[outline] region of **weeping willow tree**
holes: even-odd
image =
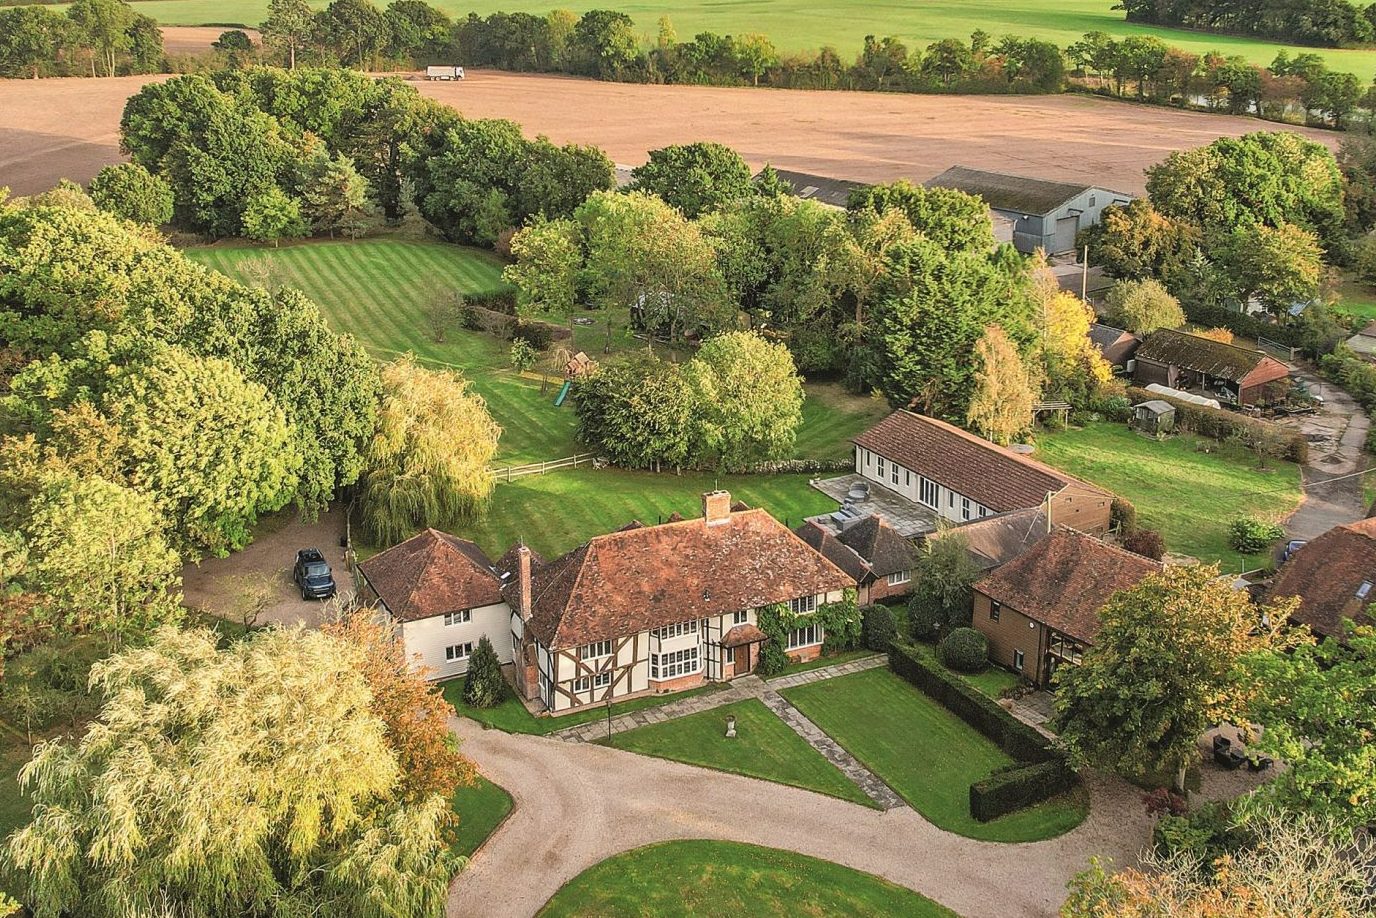
[[[482,397],[470,391],[468,381],[455,372],[423,369],[409,356],[388,366],[382,372],[383,394],[377,429],[369,448],[362,492],[363,524],[372,539],[381,544],[394,544],[424,526],[440,527],[473,518],[483,509],[495,483],[488,469],[495,454],[501,429],[489,415]]]
[[[362,651],[322,632],[268,629],[220,651],[212,632],[166,627],[146,646],[113,656],[92,669],[92,686],[105,697],[101,713],[80,740],[43,743],[19,775],[34,804],[32,820],[6,839],[0,858],[20,882],[23,901],[37,918],[79,915],[97,918],[168,914],[186,918],[248,918],[440,916],[455,863],[443,840],[449,802],[438,792],[409,802],[400,795],[401,769],[360,668]]]

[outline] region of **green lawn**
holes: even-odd
[[[731,842],[692,840],[655,844],[617,855],[586,870],[563,887],[538,914],[543,918],[639,918],[680,915],[791,918],[798,916],[852,916],[858,918],[901,916],[908,918],[956,918],[954,913],[918,894],[870,874],[795,853]]]
[[[497,828],[511,811],[513,802],[509,793],[499,786],[479,775],[475,783],[467,787],[460,787],[454,794],[452,807],[460,815],[456,839],[450,850],[462,856],[471,856]]]
[[[1033,841],[1057,836],[1080,824],[1088,810],[1083,789],[984,824],[969,813],[969,784],[1013,763],[1011,758],[933,699],[886,669],[877,669],[785,690],[782,694],[815,723],[908,801],[919,813],[938,827],[977,839],[1007,842]]]
[[[1253,63],[1268,64],[1283,45],[1275,42],[1126,23],[1123,13],[1114,9],[1115,0],[925,0],[921,3],[868,3],[861,0],[838,0],[820,5],[799,0],[777,0],[771,3],[723,3],[718,0],[612,2],[585,0],[564,3],[551,0],[435,0],[435,5],[457,19],[472,11],[482,15],[498,11],[544,14],[560,6],[580,13],[595,8],[618,10],[631,14],[646,46],[652,44],[659,16],[669,14],[680,38],[686,40],[703,29],[725,34],[764,33],[783,51],[793,51],[832,45],[848,58],[860,50],[865,35],[895,35],[918,49],[943,38],[966,38],[978,28],[998,37],[1007,34],[1045,39],[1064,46],[1097,29],[1116,36],[1153,35],[1196,55],[1215,50],[1228,55],[1241,55]],[[138,10],[167,25],[226,24],[258,25],[266,16],[267,0],[150,0],[138,3]],[[1353,71],[1366,83],[1376,67],[1376,51],[1314,49],[1331,67]],[[327,0],[309,0],[314,7],[323,8]]]
[[[810,661],[790,664],[778,673],[765,677],[769,681],[798,673],[841,664],[860,658],[871,656],[874,652],[867,649],[855,649],[819,657]]]
[[[493,708],[483,709],[469,707],[463,700],[463,677],[442,683],[442,693],[459,715],[510,733],[545,735],[565,728],[606,718],[607,712],[605,705],[595,705],[582,710],[554,717],[536,717],[530,713],[509,688],[503,701]],[[646,696],[612,704],[612,717],[709,692],[720,690],[723,686],[717,682],[695,689],[676,693]]]
[[[1269,554],[1242,556],[1228,548],[1226,530],[1233,519],[1246,515],[1280,522],[1299,505],[1301,498],[1298,465],[1272,461],[1268,470],[1260,470],[1255,456],[1234,446],[1183,434],[1159,443],[1130,430],[1124,425],[1105,422],[1038,436],[1036,458],[1099,485],[1134,503],[1142,525],[1160,530],[1169,550],[1210,562],[1219,562],[1225,571],[1250,570],[1269,561]],[[1206,446],[1213,451],[1206,453],[1197,448]]]
[[[798,787],[872,807],[876,806],[856,785],[757,699],[749,699],[710,710],[614,735],[606,744],[616,748]],[[737,717],[737,737],[725,737],[725,718],[730,715]]]
[[[966,682],[990,698],[997,699],[1006,691],[1018,685],[1019,677],[1013,673],[991,664],[983,672],[972,674],[963,674],[947,669],[952,675]],[[934,645],[916,641],[912,645],[916,652],[935,665],[941,665],[937,659]]]
[[[1376,319],[1376,290],[1351,274],[1344,272],[1338,285],[1336,308],[1364,320]]]

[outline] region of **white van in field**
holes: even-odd
[[[465,78],[464,67],[433,65],[426,68],[426,77],[430,80],[461,80]]]

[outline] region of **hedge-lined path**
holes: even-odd
[[[932,898],[966,918],[1049,918],[1057,913],[1070,878],[1086,867],[1090,855],[1108,855],[1118,865],[1133,865],[1152,830],[1136,789],[1117,779],[1088,775],[1092,812],[1078,828],[1047,841],[1013,844],[978,841],[940,830],[909,808],[880,811],[800,789],[604,747],[484,729],[476,723],[456,718],[451,724],[467,753],[491,780],[506,788],[516,800],[513,813],[450,888],[449,917],[522,918],[533,915],[560,887],[587,868],[615,854],[658,841],[697,838],[732,840],[799,852],[873,873]],[[914,755],[921,752],[922,737],[913,737]]]
[[[605,719],[581,724],[549,733],[552,737],[571,743],[588,743],[644,726],[683,717],[752,698],[759,699],[769,705],[768,696],[776,697],[779,690],[887,665],[887,657],[881,653],[840,664],[801,672],[766,682],[754,674],[733,680],[724,690],[681,700],[613,717],[609,723]],[[805,740],[809,738],[799,731]]]

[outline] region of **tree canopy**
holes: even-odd
[[[650,151],[648,161],[632,171],[634,190],[655,194],[692,219],[753,192],[750,168],[736,151],[719,143],[697,142],[689,144],[672,146]]]

